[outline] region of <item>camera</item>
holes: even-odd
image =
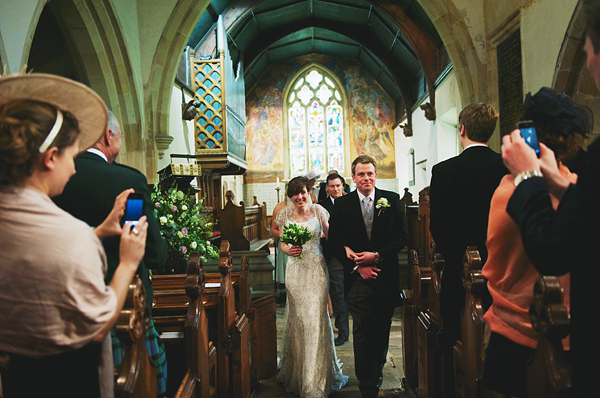
[[[522,120],[524,121],[519,121],[518,126],[522,136],[527,144],[532,148],[533,148],[535,152],[538,157],[540,156],[540,147],[538,141],[535,125],[533,121],[529,120]]]

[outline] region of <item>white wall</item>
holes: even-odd
[[[397,173],[400,195],[407,186],[415,201],[418,200],[418,192],[429,185],[431,177],[431,167],[441,161],[459,154],[459,145],[457,128],[458,120],[458,114],[462,108],[455,72],[451,71],[439,85],[436,90],[436,120],[432,122],[426,119],[422,110],[418,106],[412,114],[413,136],[408,138],[403,136],[402,129],[397,128],[395,132],[396,146]],[[409,181],[412,165],[411,149],[414,151],[415,171],[415,185],[409,187]],[[427,96],[422,103],[430,102]]]
[[[565,33],[571,20],[578,0],[537,0],[528,4],[522,9],[521,20],[522,62],[524,87],[523,91],[524,95],[530,91],[533,95],[543,86],[551,87],[558,57],[563,42],[565,38]]]

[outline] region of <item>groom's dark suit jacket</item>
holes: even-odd
[[[63,192],[60,196],[53,198],[57,205],[77,218],[82,220],[94,227],[100,224],[108,215],[113,207],[115,199],[123,190],[130,188],[142,193],[144,197],[144,213],[148,218],[148,234],[145,254],[138,272],[146,290],[147,302],[151,310],[153,293],[147,269],[155,270],[163,268],[167,260],[167,245],[160,233],[158,222],[154,216],[154,208],[150,195],[146,178],[142,173],[135,169],[127,166],[109,163],[96,154],[88,152],[83,152],[75,159],[76,173],[68,182]],[[105,281],[109,283],[119,263],[119,254],[120,236],[104,238],[103,243],[107,257],[108,269]]]
[[[405,217],[399,195],[393,192],[382,190],[375,188],[375,200],[373,207],[381,197],[386,198],[391,206],[380,211],[374,208],[374,217],[371,235],[371,239],[368,238],[364,223],[358,194],[356,190],[337,199],[333,208],[330,221],[329,242],[335,255],[344,266],[345,286],[347,293],[354,284],[359,284],[362,293],[377,296],[391,300],[395,305],[400,304],[399,287],[399,270],[398,253],[406,244],[408,237]],[[381,262],[375,265],[382,270],[376,279],[367,281],[362,279],[357,271],[353,271],[355,264],[345,256],[344,244],[356,252],[369,251],[377,251],[381,257]]]

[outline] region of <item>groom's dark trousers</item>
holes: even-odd
[[[363,216],[363,209],[356,190],[349,194],[336,199],[330,219],[329,242],[335,255],[344,267],[346,299],[353,321],[353,332],[355,368],[362,396],[366,398],[376,397],[379,389],[383,366],[386,361],[392,315],[395,307],[401,304],[399,292],[399,274],[398,253],[405,245],[408,239],[405,216],[398,194],[375,188],[375,200],[370,213]],[[358,271],[354,270],[355,264],[345,256],[344,245],[357,252],[379,252],[381,260],[378,264],[372,264],[381,270],[375,280],[363,280]],[[385,198],[390,206],[386,208],[377,209],[376,205],[380,198]],[[372,223],[370,237],[366,226],[368,217],[372,217]]]

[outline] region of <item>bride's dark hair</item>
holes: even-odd
[[[302,188],[306,188],[308,192],[309,181],[307,177],[302,176],[298,176],[291,179],[288,184],[287,193],[288,198],[290,198],[295,195],[296,195],[302,191]]]

